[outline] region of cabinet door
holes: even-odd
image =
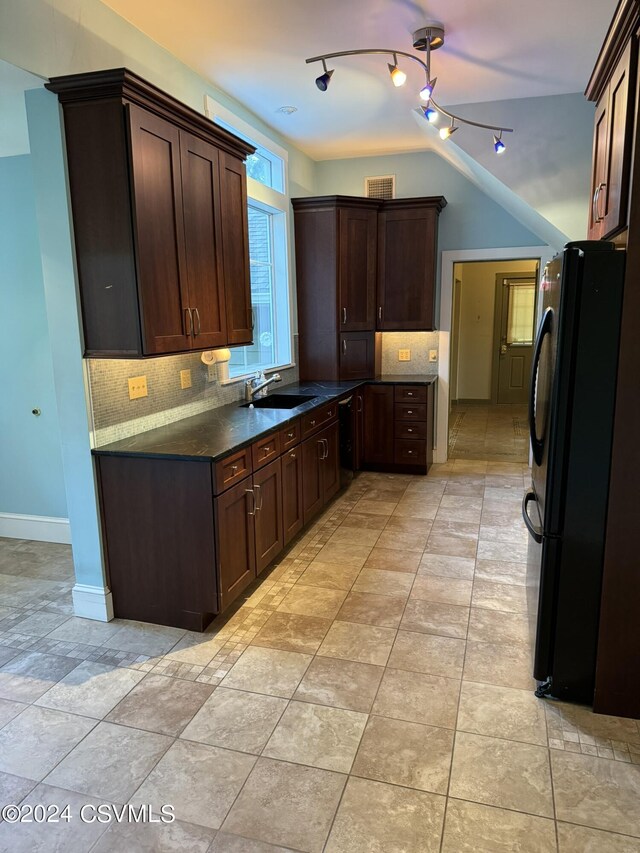
[[[302,471],[301,447],[297,447],[282,455],[282,477],[284,543],[286,546],[303,527],[303,514]]]
[[[339,435],[339,426],[337,422],[321,432],[319,436],[324,445],[324,450],[322,462],[322,485],[323,503],[327,502],[336,494],[340,487],[340,458]]]
[[[394,387],[390,385],[367,385],[364,392],[364,461],[366,465],[386,465],[393,464],[394,458]]]
[[[363,462],[364,450],[364,390],[360,388],[354,394],[354,403],[352,411],[353,421],[353,448],[354,470],[361,470]]]
[[[303,499],[303,518],[305,526],[316,515],[323,505],[322,464],[321,458],[324,454],[323,444],[317,435],[303,442],[300,446],[302,457]]]
[[[179,131],[176,126],[134,105],[128,105],[132,171],[131,177],[135,210],[135,241],[138,277],[138,289],[142,316],[143,350],[146,355],[183,351],[191,348],[191,328],[188,302],[181,179]]]
[[[375,329],[376,246],[377,242],[377,212],[367,210],[339,209],[339,291],[340,331],[363,331]]]
[[[227,343],[225,317],[224,290],[222,286],[220,265],[221,247],[219,199],[219,150],[212,145],[184,131],[180,131],[180,143],[186,262],[188,289],[188,306],[190,310],[193,332],[192,344],[195,349],[224,347]]]
[[[373,378],[375,363],[375,332],[349,332],[340,334],[340,352],[339,356],[340,372],[340,380],[356,380]]]
[[[256,504],[255,527],[255,538],[256,570],[258,575],[271,563],[284,547],[283,518],[282,470],[280,458],[272,462],[253,475],[253,484]]]
[[[218,570],[221,610],[228,606],[249,584],[256,576],[255,549],[255,494],[252,488],[252,481],[250,477],[215,499],[215,512]]]
[[[227,328],[227,337],[229,345],[252,344],[253,325],[249,268],[248,219],[245,165],[241,160],[224,152],[220,152],[220,214]]]
[[[382,211],[379,217],[378,311],[377,328],[381,330],[432,330],[434,326],[434,306],[437,214],[433,207]]]
[[[633,89],[631,82],[631,44],[630,42],[623,56],[615,70],[608,88],[607,148],[605,184],[598,199],[598,215],[603,217],[602,226],[602,235],[606,237],[623,227],[627,221],[628,189],[631,157],[630,146],[633,117],[633,107],[630,99]]]

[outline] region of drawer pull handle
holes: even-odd
[[[271,449],[270,446],[266,446],[263,448],[263,452],[266,454],[268,454],[269,453]]]
[[[411,428],[407,428],[407,432],[410,433],[414,432],[413,431],[413,429]]]
[[[232,475],[235,475],[238,469],[238,465],[237,464],[233,464],[231,467]]]
[[[407,453],[407,455],[413,455],[414,453],[414,451],[412,450],[408,450]]]
[[[245,489],[245,493],[250,494],[251,496],[251,508],[247,511],[249,516],[255,516],[256,512],[256,505],[255,494],[253,489]]]
[[[407,413],[409,415],[413,414],[413,411],[411,410],[407,410],[406,414]]]
[[[290,454],[290,458],[292,459],[296,459],[296,454],[297,453],[293,452]]]
[[[313,418],[310,422],[311,426],[315,426],[316,422],[315,418],[314,420]]]
[[[407,396],[409,397],[413,397],[413,392],[407,392]]]
[[[331,410],[329,410],[327,416],[327,418],[331,418],[333,415],[333,411]]]
[[[292,439],[294,436],[294,432],[289,432],[287,435],[287,437],[288,439]]]

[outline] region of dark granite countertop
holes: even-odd
[[[92,452],[96,455],[118,455],[148,457],[156,457],[215,462],[248,445],[277,428],[281,427],[321,405],[344,396],[362,385],[375,383],[432,384],[438,377],[430,375],[383,375],[374,380],[333,382],[302,382],[271,389],[272,394],[314,394],[315,398],[291,409],[242,408],[241,401],[220,407],[96,448]]]

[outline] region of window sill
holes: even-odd
[[[231,377],[227,380],[219,382],[221,386],[232,385],[252,377],[258,372],[258,367],[257,369],[241,375]],[[289,363],[279,366],[275,366],[264,370],[265,375],[273,374],[281,370],[291,369],[296,367],[296,363]]]

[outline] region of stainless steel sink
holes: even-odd
[[[309,401],[316,399],[316,395],[273,394],[260,398],[256,399],[251,403],[243,403],[242,407],[247,408],[252,405],[257,408],[291,409]]]

